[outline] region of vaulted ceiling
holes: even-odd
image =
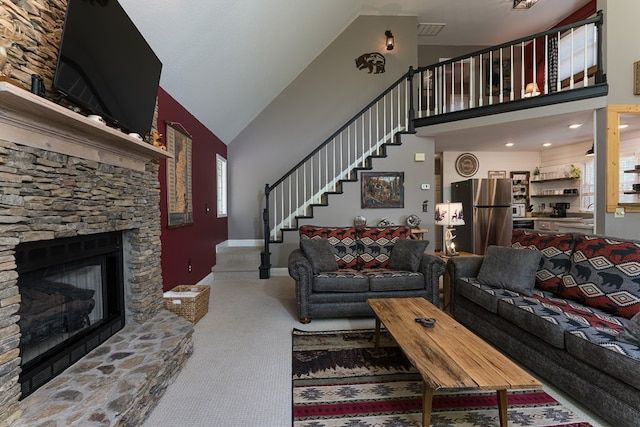
[[[548,29],[590,0],[541,0],[529,10],[513,10],[511,0],[174,0],[119,0],[163,63],[161,86],[225,143],[229,144],[279,93],[359,15],[385,15],[417,16],[419,23],[446,24],[437,36],[419,36],[415,44],[482,46],[497,44]]]

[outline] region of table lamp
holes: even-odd
[[[455,249],[455,244],[452,242],[455,237],[452,232],[456,229],[452,228],[457,225],[464,225],[463,204],[460,202],[449,202],[445,203],[436,204],[435,213],[435,224],[438,225],[445,226],[444,253],[449,256],[453,256],[458,254]]]

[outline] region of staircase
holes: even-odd
[[[263,247],[259,264],[260,278],[268,278],[271,266],[269,244],[284,242],[283,233],[297,230],[299,218],[313,218],[313,206],[326,206],[331,195],[342,194],[342,182],[358,181],[359,171],[373,169],[372,159],[385,156],[388,145],[400,144],[400,134],[415,133],[415,127],[431,125],[599,96],[607,93],[606,78],[602,68],[602,13],[598,12],[596,17],[543,32],[418,69],[411,68],[392,85],[272,185],[266,184],[263,214]]]
[[[246,246],[236,246],[218,245],[216,252],[216,265],[211,269],[215,280],[236,280],[259,279],[259,274],[258,270],[261,260],[261,247],[248,245]]]

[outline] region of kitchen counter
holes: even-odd
[[[529,218],[525,218],[530,220],[539,221],[546,221],[567,222],[586,222],[593,221],[593,217],[575,216],[560,217],[542,216],[536,216]]]
[[[592,217],[587,218],[580,216],[556,217],[540,216],[538,217],[527,218],[534,221],[534,229],[563,232],[577,232],[590,234],[594,232],[594,226]]]

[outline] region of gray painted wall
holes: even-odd
[[[598,0],[598,9],[603,10],[605,20],[603,44],[609,93],[607,99],[607,104],[639,104],[640,96],[633,95],[633,63],[640,60],[634,41],[640,39],[640,27],[637,23],[637,18],[640,14],[640,3],[636,0]],[[604,208],[606,193],[605,189],[599,187],[597,206],[605,220],[604,234],[614,236],[623,236],[627,238],[640,239],[640,213],[626,213],[624,218],[614,218],[613,213],[604,213]],[[597,158],[598,178],[605,175],[606,162],[605,158],[606,142],[601,139],[597,143]],[[599,124],[603,122],[606,130],[606,120],[601,118]]]
[[[361,181],[345,183],[343,188],[344,194],[329,197],[329,207],[314,207],[314,218],[299,221],[301,225],[338,226],[352,226],[354,222],[354,217],[360,215],[366,217],[368,226],[376,226],[381,219],[386,218],[391,222],[398,225],[405,225],[407,215],[416,214],[422,219],[419,227],[429,229],[424,238],[430,241],[428,248],[429,252],[435,250],[435,240],[433,212],[435,192],[434,174],[435,176],[434,143],[432,138],[420,137],[412,135],[402,135],[402,146],[392,146],[387,149],[388,157],[373,160],[374,170],[380,172],[404,172],[405,183],[404,188],[404,208],[384,209],[361,209],[360,197],[361,191]],[[273,268],[286,267],[288,254],[299,245],[298,231],[285,233],[284,243],[271,246],[272,257],[271,261]],[[414,160],[414,153],[425,153],[425,161],[419,162]],[[428,212],[422,212],[422,204],[424,200],[428,200]],[[420,184],[430,184],[430,190],[421,190]]]
[[[272,184],[376,97],[407,72],[409,65],[417,65],[417,17],[360,16],[321,53],[259,116],[230,143],[228,148],[229,194],[229,239],[260,239],[263,235],[262,216],[265,183]],[[358,70],[354,62],[362,53],[379,52],[386,56],[386,72],[382,74],[368,74],[368,70]],[[385,51],[385,30],[390,30],[394,34],[396,46],[392,51]]]
[[[471,53],[486,47],[487,46],[450,46],[428,45],[418,45],[418,64],[420,67],[432,65],[440,62],[440,58],[453,58]]]
[[[411,46],[403,45],[402,40],[414,40],[415,19],[406,17],[366,17],[358,18],[260,115],[229,146],[230,196],[229,239],[259,239],[262,235],[261,215],[264,183],[272,183],[345,122],[345,118],[352,116],[405,72],[409,66],[418,63],[415,44]],[[619,0],[608,2],[600,0],[597,8],[604,10],[606,22],[616,22],[611,27],[605,24],[605,61],[610,93],[606,101],[610,104],[638,104],[638,97],[633,95],[633,62],[640,60],[619,47],[640,36],[640,29],[633,21],[640,11],[640,3],[633,0]],[[599,233],[640,238],[640,214],[627,214],[624,219],[614,219],[612,214],[604,214],[604,175],[606,142],[601,131],[603,124],[598,118],[596,133],[598,184],[596,220]],[[325,209],[341,213],[341,217],[320,216],[319,209],[313,223],[327,225],[349,225],[356,214],[351,202],[359,201],[359,183],[355,183],[351,201],[344,197],[332,202],[331,208]],[[370,51],[381,51],[387,56],[387,74],[369,75],[356,69],[353,60],[361,54]],[[448,50],[443,47],[419,46],[420,66],[436,62],[441,57],[452,57],[482,48],[471,46]],[[396,49],[390,54],[383,50],[385,29],[391,29],[396,37]],[[392,221],[401,221],[398,214],[374,213],[365,215],[372,223],[385,215]],[[274,253],[274,266],[283,266],[281,257]],[[393,170],[403,170],[393,164]],[[445,169],[453,166],[444,164]]]

